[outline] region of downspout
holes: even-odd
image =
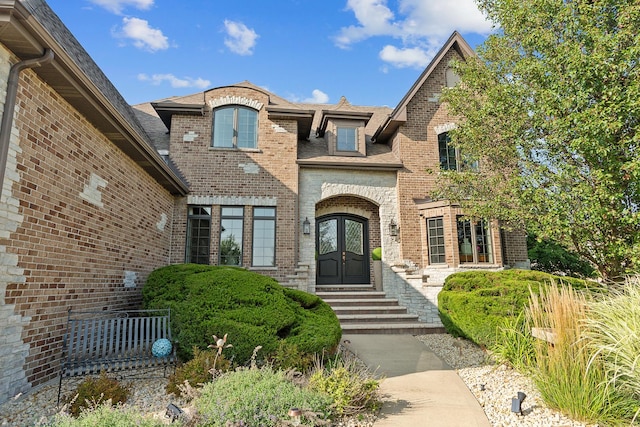
[[[12,124],[15,107],[20,72],[25,69],[37,67],[51,62],[54,57],[53,50],[46,48],[42,57],[25,60],[17,62],[11,67],[8,78],[6,95],[3,115],[0,124],[0,197],[2,193],[9,149]]]

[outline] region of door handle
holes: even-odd
[[[345,263],[346,261],[346,252],[342,252],[342,262]]]

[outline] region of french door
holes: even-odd
[[[316,222],[317,278],[317,284],[361,284],[370,282],[368,238],[368,219],[350,215],[330,215],[318,218]]]

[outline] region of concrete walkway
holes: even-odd
[[[419,426],[440,427],[490,427],[490,423],[476,399],[457,373],[412,335],[343,335],[342,340],[345,346],[367,364],[370,369],[383,379],[380,386],[383,405],[374,427],[415,427]]]

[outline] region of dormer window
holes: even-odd
[[[257,148],[257,130],[258,114],[256,110],[238,105],[231,105],[218,108],[213,111],[213,119],[212,146],[216,148],[230,148],[253,149]]]
[[[337,147],[336,146],[337,151],[358,151],[358,129],[354,127],[340,127],[342,126],[336,128],[337,142],[336,141]]]
[[[372,115],[372,113],[336,110],[324,110],[320,125],[317,131],[317,136],[322,137],[326,140],[329,154],[333,156],[366,156],[366,148],[365,127]]]

